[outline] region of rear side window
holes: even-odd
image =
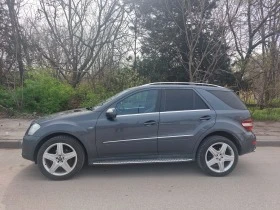
[[[193,90],[189,89],[168,89],[163,91],[162,111],[179,111],[188,110],[205,109],[209,109],[207,105],[205,103]]]
[[[207,90],[208,92],[212,94],[218,98],[222,101],[229,106],[234,109],[242,110],[246,110],[247,109],[246,107],[237,95],[232,91],[227,91],[211,90]]]

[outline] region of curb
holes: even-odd
[[[280,147],[280,141],[279,140],[277,141],[257,141],[257,147]]]
[[[0,149],[21,149],[22,147],[22,140],[0,140]]]
[[[22,140],[0,140],[0,149],[21,149],[22,147]],[[280,147],[280,140],[258,140],[257,143],[257,147]]]

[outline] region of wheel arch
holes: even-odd
[[[238,140],[234,135],[229,132],[225,131],[214,131],[214,132],[207,134],[200,142],[196,149],[195,154],[195,159],[197,156],[197,154],[200,147],[203,143],[204,142],[205,142],[208,137],[215,136],[222,136],[228,139],[233,142],[237,149],[239,156],[241,153],[241,145]]]
[[[82,147],[84,151],[85,157],[85,164],[88,160],[88,156],[87,151],[84,145],[81,140],[77,137],[71,134],[64,132],[59,132],[57,133],[53,133],[46,136],[42,138],[40,142],[37,145],[35,149],[34,156],[33,158],[36,164],[37,164],[37,158],[38,152],[41,146],[50,139],[57,136],[67,136],[72,138],[76,140]]]

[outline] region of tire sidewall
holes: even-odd
[[[233,171],[237,164],[238,160],[238,153],[237,149],[235,145],[232,141],[225,137],[221,136],[212,136],[205,139],[205,140],[200,147],[197,156],[197,161],[200,168],[206,173],[212,176],[218,176],[218,177],[227,175]],[[234,162],[230,169],[226,171],[221,173],[215,172],[210,169],[209,168],[206,163],[205,156],[206,153],[209,147],[214,144],[220,142],[228,144],[233,150],[234,154]]]
[[[42,174],[49,178],[53,180],[65,180],[70,178],[80,171],[84,164],[85,158],[84,150],[83,149],[79,142],[75,139],[71,137],[67,136],[58,136],[51,138],[44,143],[40,148],[38,152],[37,158],[37,162],[40,170]],[[49,173],[45,168],[43,164],[43,155],[46,149],[50,146],[56,143],[63,143],[68,144],[72,147],[73,147],[77,155],[77,162],[75,168],[68,174],[60,176],[56,176],[52,174]]]

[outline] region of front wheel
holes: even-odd
[[[232,172],[236,165],[238,161],[238,152],[236,147],[234,143],[228,139],[224,137],[220,136],[212,136],[205,139],[205,140],[200,147],[197,154],[197,161],[200,168],[206,173],[212,176],[224,176]]]
[[[85,157],[83,148],[78,141],[68,136],[57,136],[50,139],[41,146],[38,152],[37,158],[37,162],[40,170],[42,174],[51,179],[56,180],[63,180],[68,179],[73,176],[80,171],[83,166]]]

